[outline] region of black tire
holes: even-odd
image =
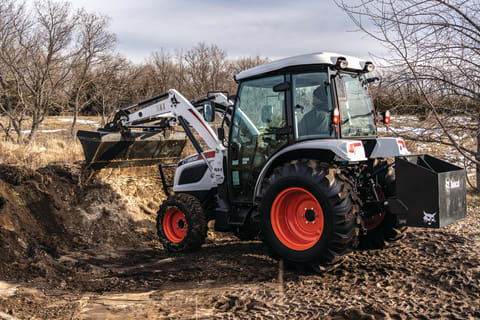
[[[262,221],[261,225],[263,240],[270,250],[274,258],[283,258],[288,265],[294,265],[298,270],[320,272],[338,264],[342,256],[350,252],[356,247],[358,231],[357,216],[359,209],[353,202],[350,183],[334,169],[329,169],[327,164],[312,160],[301,160],[290,162],[274,169],[272,174],[264,181],[260,209]],[[318,201],[323,212],[323,230],[320,234],[320,238],[310,248],[299,250],[293,249],[282,242],[275,232],[272,223],[272,215],[275,199],[291,189],[305,190]]]
[[[204,211],[199,200],[192,195],[179,193],[170,196],[163,202],[158,211],[157,220],[157,233],[161,242],[165,249],[172,252],[193,251],[198,250],[205,241],[208,227]],[[168,227],[170,225],[167,220],[172,216],[172,212],[176,213],[178,209],[183,215],[184,223],[178,225],[180,229],[186,228],[178,239],[174,239],[171,234],[168,237],[169,232]]]
[[[397,217],[387,210],[381,223],[376,227],[365,232],[367,233],[361,233],[359,240],[359,248],[364,249],[382,249],[389,246],[392,243],[404,238],[408,228],[399,225]],[[395,170],[390,166],[384,173],[380,173],[378,179],[378,183],[381,189],[381,192],[387,197],[395,195],[396,191],[395,176]],[[376,170],[378,167],[387,165],[387,160],[380,160],[372,166],[372,171]]]

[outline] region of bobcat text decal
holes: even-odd
[[[455,180],[454,178],[448,179],[448,177],[445,181],[445,185],[447,193],[448,192],[450,192],[450,190],[455,189],[460,187],[460,180]]]

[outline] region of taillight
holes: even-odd
[[[348,153],[355,153],[355,149],[359,147],[362,147],[362,143],[358,142],[354,142],[356,143],[352,143],[348,144],[348,148],[347,149]]]
[[[385,113],[384,118],[384,123],[388,125],[391,121],[390,111],[388,109]]]
[[[333,114],[333,122],[334,124],[338,124],[340,121],[339,109],[337,108],[335,108]]]

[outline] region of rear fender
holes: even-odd
[[[369,158],[384,158],[410,155],[410,154],[403,139],[401,138],[385,137],[387,138],[377,138],[375,146]]]
[[[271,157],[264,166],[256,182],[254,193],[254,202],[257,202],[261,192],[263,181],[272,170],[279,165],[288,161],[299,159],[314,159],[327,162],[337,161],[348,162],[353,162],[366,161],[365,152],[362,142],[359,140],[333,139],[331,140],[320,140],[300,142],[282,149]]]

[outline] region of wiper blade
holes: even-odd
[[[364,117],[367,117],[371,115],[372,113],[373,115],[373,111],[371,111],[369,112],[364,114],[354,115],[349,117],[349,118],[342,121],[342,124],[344,124],[348,122],[352,119]]]

